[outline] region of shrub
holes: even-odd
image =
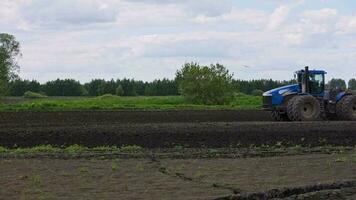
[[[256,89],[254,90],[250,93],[254,96],[262,96],[263,93],[265,93],[261,90]]]
[[[234,92],[232,82],[232,76],[229,72],[224,66],[219,64],[207,66],[201,66],[196,63],[186,63],[181,70],[177,71],[176,78],[178,85],[180,93],[185,97],[185,99],[193,103],[202,104],[226,104],[230,103],[233,99]]]
[[[28,91],[24,93],[23,97],[26,98],[46,98],[47,96],[42,94],[30,91]]]

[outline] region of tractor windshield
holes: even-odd
[[[314,94],[321,94],[324,90],[324,74],[310,74],[309,77],[309,82],[310,92]]]

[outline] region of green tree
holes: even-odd
[[[80,96],[87,95],[88,93],[86,89],[79,83],[81,82],[72,79],[68,79],[60,80],[62,79],[58,79],[56,80],[47,82],[43,87],[44,92],[49,96]]]
[[[211,104],[226,104],[230,103],[233,99],[232,74],[229,74],[229,72],[224,66],[219,64],[207,66],[201,66],[196,63],[186,63],[181,70],[177,70],[176,77],[180,93],[189,101],[194,103]]]
[[[253,90],[251,94],[254,96],[262,96],[263,92],[262,90],[256,89],[254,90]]]
[[[123,96],[124,95],[124,91],[121,84],[117,86],[119,87],[116,88],[116,95],[119,96]]]
[[[21,55],[20,48],[20,44],[13,35],[8,34],[4,33],[0,33],[0,94],[4,94],[5,93],[7,88],[8,82],[16,78],[19,68],[19,64],[18,66],[17,60]]]
[[[352,78],[354,79],[350,79],[348,82],[348,88],[351,90],[356,90],[356,79]]]
[[[16,79],[8,83],[8,94],[11,96],[23,96],[26,91],[30,91],[38,93],[41,89],[41,86],[39,82],[34,80],[30,81],[28,80]]]
[[[341,79],[331,79],[328,83],[328,88],[330,89],[334,89],[338,88],[342,89],[346,89],[346,84],[345,80]]]

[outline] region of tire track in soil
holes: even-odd
[[[172,171],[173,170],[169,169],[159,160],[153,155],[149,155],[150,157],[150,163],[154,164],[154,167],[161,173],[168,176],[173,178],[177,178],[184,181],[207,185],[208,187],[215,188],[223,189],[228,191],[232,193],[230,194],[239,194],[241,191],[241,189],[235,188],[231,186],[225,185],[227,184],[212,183],[199,180],[185,175],[185,174]]]
[[[254,200],[258,199],[262,200],[273,199],[277,200],[278,199],[286,199],[284,200],[291,199],[321,199],[316,197],[321,194],[324,195],[330,199],[336,199],[337,196],[339,200],[344,198],[337,195],[342,195],[340,191],[334,191],[339,190],[350,188],[356,188],[356,180],[351,180],[347,181],[343,181],[332,183],[321,184],[311,185],[300,187],[288,188],[274,189],[263,192],[250,193],[233,195],[217,198],[214,200]],[[325,194],[321,193],[325,192]],[[315,198],[310,198],[313,197]]]

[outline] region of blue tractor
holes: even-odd
[[[295,72],[295,76],[297,80],[297,84],[289,85],[267,91],[263,95],[263,109],[266,110],[271,111],[271,116],[277,121],[306,121],[329,120],[335,120],[356,121],[356,96],[349,92],[338,88],[329,90],[325,90],[325,76],[326,72],[322,70],[311,70],[307,67],[304,68],[306,69]]]

